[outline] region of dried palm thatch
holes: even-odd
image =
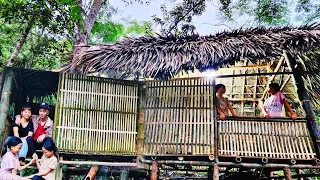
[[[115,71],[129,73],[139,73],[145,77],[161,79],[166,79],[174,76],[182,70],[191,70],[195,68],[201,71],[219,66],[231,65],[243,58],[248,59],[254,63],[261,59],[279,58],[285,50],[295,57],[300,57],[300,61],[307,71],[310,71],[314,73],[305,76],[306,87],[312,95],[311,97],[320,98],[320,77],[319,73],[320,65],[319,53],[320,47],[320,24],[316,25],[308,25],[297,28],[288,27],[278,28],[265,28],[261,27],[249,29],[241,29],[230,32],[224,32],[213,35],[205,36],[191,35],[193,36],[160,36],[154,37],[150,36],[133,39],[127,39],[114,44],[88,47],[79,55],[77,59],[68,66],[66,70],[71,70],[80,73],[102,72]]]
[[[228,64],[233,64],[241,58],[247,58],[253,62],[258,59],[275,58],[279,57],[285,49],[293,55],[305,55],[314,50],[319,49],[320,43],[320,25],[312,25],[295,28],[288,27],[280,28],[259,28],[235,30],[231,32],[224,32],[208,36],[169,36],[165,37],[161,36],[155,37],[150,36],[133,39],[127,39],[111,45],[93,46],[88,48],[78,56],[77,60],[71,63],[68,68],[82,73],[99,72],[104,72],[110,70],[133,73],[140,72],[143,76],[148,77],[164,79],[172,77],[182,70],[187,70],[195,68],[202,70],[211,67]]]

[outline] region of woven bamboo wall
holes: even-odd
[[[263,121],[258,121],[252,120],[248,121],[228,120],[223,121],[219,120],[218,123],[219,131],[219,156],[236,156],[257,157],[261,157],[285,159],[312,159],[317,157],[313,149],[312,141],[305,121],[301,122],[289,122],[281,121],[277,122]]]
[[[166,81],[151,81],[147,82],[145,112],[145,134],[144,155],[197,155],[205,155],[214,154],[213,139],[214,132],[213,91],[213,81],[208,79],[192,79],[178,79]]]
[[[65,152],[87,154],[135,154],[136,138],[137,133],[136,130],[137,115],[138,85],[133,83],[93,77],[67,74],[61,74],[60,81],[60,85],[58,103],[58,122],[55,122],[56,126],[55,134],[57,145],[60,151]]]

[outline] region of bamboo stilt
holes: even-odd
[[[99,169],[99,167],[98,166],[95,166],[91,167],[88,173],[85,178],[85,180],[93,180],[95,177]]]
[[[154,160],[151,167],[151,169],[150,180],[157,180],[158,169],[158,165]]]
[[[213,172],[214,170],[213,176],[213,180],[219,180],[219,168],[217,164],[216,163],[213,167]]]
[[[291,172],[290,168],[286,167],[285,166],[284,171],[285,179],[288,180],[292,180]]]

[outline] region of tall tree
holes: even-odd
[[[74,20],[77,28],[76,33],[74,48],[73,55],[73,60],[75,59],[88,44],[90,35],[93,27],[101,9],[104,7],[106,8],[110,5],[108,0],[90,0],[86,1],[80,0],[58,0],[60,3],[69,5],[71,10],[71,12],[70,13]],[[143,2],[148,2],[150,1],[136,0],[122,0],[125,2],[129,4],[134,2],[145,3]]]
[[[192,0],[183,0],[181,1],[173,0],[170,2],[174,3],[174,7],[170,10],[165,6],[160,6],[163,13],[163,17],[159,17],[155,15],[153,17],[154,22],[160,26],[162,34],[191,33],[196,29],[192,22],[194,16],[199,16],[208,9],[205,9],[209,3],[215,5],[216,11],[210,10],[213,14],[213,17],[220,17],[221,20],[227,22],[234,22],[234,19],[241,17],[244,19],[248,19],[248,21],[253,22],[249,25],[261,25],[270,26],[289,25],[293,23],[292,21],[297,21],[301,24],[316,22],[320,21],[320,1],[304,0],[200,0],[196,1]]]
[[[22,33],[10,58],[7,63],[7,66],[12,66],[19,54],[25,42],[33,27],[34,28],[42,29],[54,34],[64,34],[68,29],[72,28],[72,24],[70,24],[70,20],[66,7],[62,5],[60,5],[54,1],[44,1],[40,0],[30,1],[18,1],[2,0],[0,3],[0,18],[4,19],[6,23],[10,24],[21,23],[21,31]]]

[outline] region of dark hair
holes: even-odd
[[[8,139],[5,143],[1,154],[1,157],[4,156],[7,151],[7,148],[11,149],[9,148],[12,146],[17,146],[17,145],[22,143],[22,141],[19,137],[13,136],[9,138]]]
[[[215,89],[216,91],[221,88],[225,88],[224,89],[226,88],[224,84],[217,84],[215,87]]]
[[[275,94],[276,93],[280,91],[280,87],[278,83],[270,83],[269,86],[269,88],[272,88],[276,90]]]
[[[31,106],[28,104],[26,104],[22,106],[21,111],[22,112],[27,109],[28,110],[32,111],[31,110]]]
[[[54,143],[52,138],[46,138],[44,139],[43,148],[49,151],[53,151],[54,155],[58,158],[58,150],[55,144],[56,143]]]

